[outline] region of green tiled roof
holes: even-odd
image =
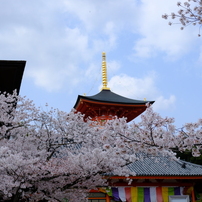
[[[138,176],[198,176],[202,176],[202,166],[188,162],[180,160],[172,160],[168,157],[164,157],[161,156],[157,157],[146,157],[142,160],[137,161],[129,165],[128,164],[128,168]]]

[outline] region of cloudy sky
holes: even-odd
[[[45,103],[49,103],[49,105],[69,112],[74,105],[79,94],[93,95],[99,93],[101,86],[101,53],[106,51],[108,71],[108,85],[113,92],[135,99],[155,100],[154,109],[163,116],[174,117],[179,127],[188,122],[193,122],[202,117],[202,108],[201,104],[202,96],[202,38],[198,36],[198,28],[190,26],[181,31],[179,25],[169,26],[167,21],[160,16],[165,13],[170,13],[177,10],[176,0],[104,0],[100,1],[94,0],[37,0],[33,1],[23,0],[0,0],[0,60],[23,60],[27,61],[20,94],[34,100],[37,106],[44,107]]]

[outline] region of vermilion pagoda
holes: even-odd
[[[86,120],[90,116],[92,120],[101,121],[113,119],[113,117],[117,117],[120,118],[125,117],[127,118],[127,122],[129,122],[146,110],[146,103],[154,104],[154,101],[138,100],[131,99],[124,97],[112,92],[107,86],[107,78],[106,61],[106,57],[105,53],[102,53],[102,78],[103,86],[101,90],[102,91],[97,94],[92,96],[83,96],[79,95],[77,99],[76,103],[74,107],[75,109],[83,114],[84,114],[84,119]]]

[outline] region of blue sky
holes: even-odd
[[[174,117],[178,127],[188,122],[193,122],[202,117],[202,46],[197,27],[187,27],[182,32],[179,25],[168,26],[168,22],[160,17],[165,13],[170,13],[178,9],[176,5],[177,1],[173,0],[106,0],[99,1],[91,0],[38,0],[34,1],[20,0],[0,0],[0,60],[26,60],[27,62],[20,93],[35,101],[37,106],[44,107],[46,102],[53,107],[68,111],[73,107],[79,94],[93,95],[99,92],[101,85],[101,59],[102,51],[106,52],[108,69],[108,85],[113,92],[135,99],[155,100],[154,109],[163,116]]]

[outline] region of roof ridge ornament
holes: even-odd
[[[107,78],[107,71],[106,60],[106,56],[105,52],[102,52],[102,80],[103,86],[101,90],[109,90],[111,89],[107,87],[107,81],[108,83]]]

